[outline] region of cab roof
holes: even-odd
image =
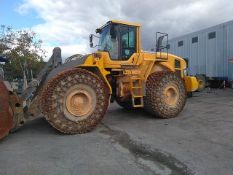
[[[132,26],[140,27],[142,25],[138,23],[124,22],[126,21],[112,20],[111,20],[109,21],[101,27],[98,29],[102,29],[108,25],[112,23],[117,24],[122,24]]]
[[[107,23],[111,22],[112,23],[123,24],[127,25],[140,27],[141,25],[142,24],[129,22],[116,20],[112,20]]]

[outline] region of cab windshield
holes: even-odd
[[[109,25],[101,29],[99,41],[98,47],[98,51],[104,51],[109,52],[110,55],[112,59],[117,59],[118,57],[118,41],[116,31],[116,26],[114,25]]]
[[[98,30],[99,36],[98,52],[99,51],[108,52],[110,56],[111,60],[128,60],[136,51],[136,28],[135,26],[131,26],[120,24],[115,24],[111,24],[106,26]]]

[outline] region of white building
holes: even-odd
[[[233,65],[230,61],[233,57],[233,20],[228,22],[224,23],[205,29],[195,32],[182,36],[174,38],[169,40],[169,52],[179,56],[188,60],[189,67],[189,71],[190,75],[194,75],[201,74],[205,75],[210,78],[223,79],[233,80]]]

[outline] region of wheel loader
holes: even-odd
[[[167,34],[157,33],[156,38],[155,51],[147,52],[142,50],[140,32],[141,28],[140,24],[112,20],[96,30],[96,35],[90,34],[90,46],[97,49],[94,53],[82,56],[76,59],[72,59],[64,64],[61,63],[61,52],[60,48],[55,48],[52,56],[47,64],[37,77],[22,94],[18,96],[6,86],[3,80],[0,83],[0,137],[4,137],[11,131],[13,131],[21,126],[27,121],[32,119],[42,114],[53,127],[63,133],[70,134],[85,133],[90,131],[100,123],[106,112],[110,103],[114,101],[124,108],[130,110],[140,108],[153,116],[165,119],[175,117],[180,113],[185,105],[187,93],[194,91],[199,87],[196,78],[186,75],[186,63],[182,58],[168,53],[167,48]],[[94,37],[98,37],[98,44],[94,45],[93,41]]]

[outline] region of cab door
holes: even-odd
[[[138,31],[136,26],[131,26],[120,24],[112,24],[111,30],[110,34],[112,39],[111,40],[113,46],[111,50],[109,50],[109,59],[105,59],[105,66],[111,68],[118,68],[122,66],[120,65],[131,65],[135,64],[135,61],[139,54],[137,52],[137,33]]]
[[[121,60],[124,61],[129,60],[130,57],[135,53],[136,53],[136,27],[126,26],[127,25],[122,25],[120,28],[120,44],[119,48],[120,50],[119,59],[117,60]]]

